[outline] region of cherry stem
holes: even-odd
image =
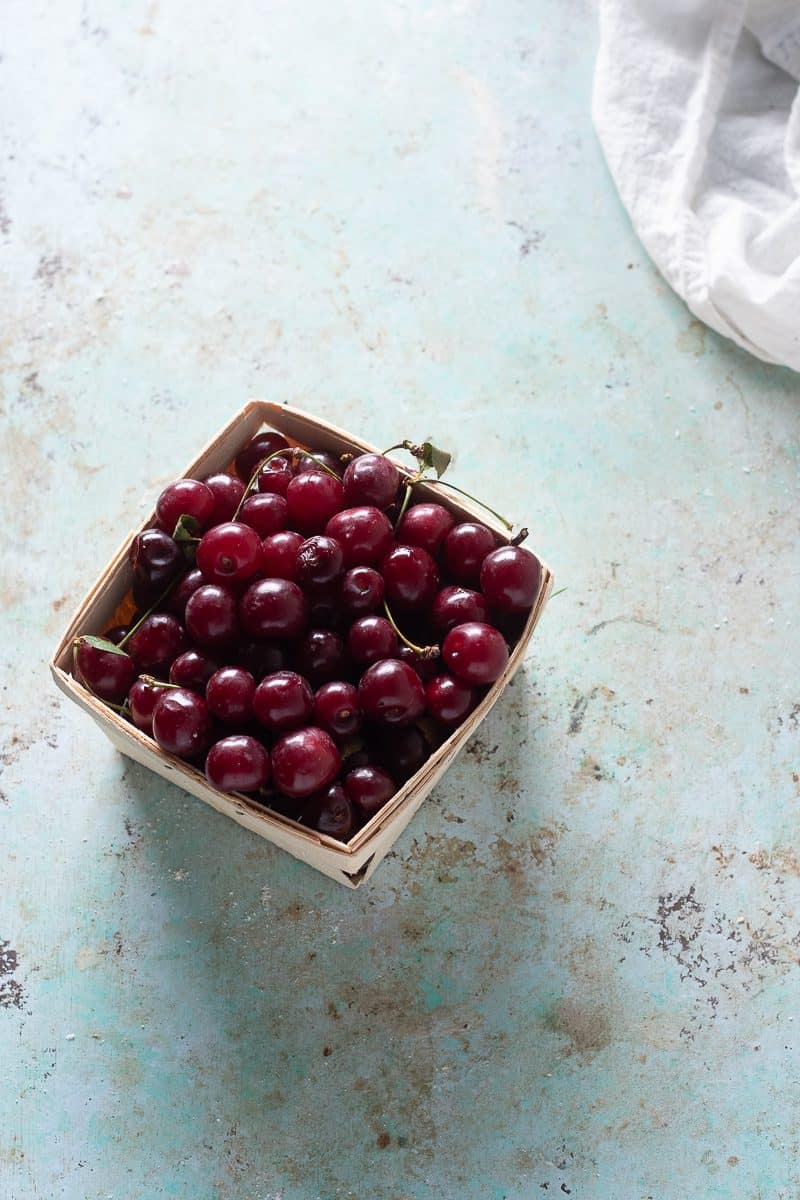
[[[518,532],[511,540],[509,544],[513,546],[518,546],[528,537],[529,533],[528,529],[526,527],[522,527]]]
[[[388,620],[399,639],[407,646],[416,653],[424,660],[430,660],[438,657],[440,652],[438,645],[433,645],[422,647],[409,640],[398,626],[394,619],[386,601],[384,600],[383,606]]]
[[[139,680],[152,687],[165,688],[176,688],[180,689],[181,685],[161,680],[148,674],[143,674],[139,676]]]
[[[314,454],[299,447],[295,447],[292,451],[293,456],[310,458],[321,470],[330,475],[341,483],[341,477]]]
[[[168,585],[165,590],[153,603],[117,644],[118,649],[122,649],[133,635],[150,615],[159,608],[170,592],[175,587],[178,582],[178,577]]]
[[[394,527],[397,530],[408,507],[411,497],[414,484],[423,479],[423,470],[419,470],[416,474],[407,478],[405,482],[405,491],[403,499]]]
[[[464,490],[449,482],[442,479],[436,479],[426,478],[424,482],[428,485],[433,485],[444,486],[451,489],[464,496],[486,510],[494,516],[510,531],[513,529],[513,523],[509,521],[486,503],[480,500]],[[419,481],[417,478],[409,482],[415,483]],[[527,532],[523,535],[527,537]]]

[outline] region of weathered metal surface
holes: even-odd
[[[455,0],[418,4],[117,4],[10,2],[3,13],[3,488],[2,897],[0,901],[0,1193],[4,1199],[66,1197],[280,1200],[609,1198],[788,1200],[799,1192],[796,1007],[800,974],[800,698],[797,675],[798,377],[757,364],[693,323],[642,256],[608,183],[588,121],[593,16],[585,3]],[[365,890],[348,893],[117,756],[89,722],[54,695],[43,665],[70,608],[158,489],[244,399],[256,394],[295,401],[381,442],[433,432],[457,449],[460,481],[527,521],[567,591],[548,607],[528,666]]]

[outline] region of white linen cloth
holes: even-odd
[[[610,170],[640,239],[666,279],[698,318],[765,361],[800,366],[800,0],[600,0],[600,48],[594,83],[593,117]]]

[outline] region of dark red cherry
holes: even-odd
[[[344,614],[352,618],[370,615],[380,609],[384,598],[384,581],[379,572],[372,567],[360,566],[348,570],[342,579],[339,595],[340,606]]]
[[[353,661],[359,664],[368,665],[381,659],[395,658],[398,646],[398,640],[394,629],[388,620],[379,616],[367,616],[356,620],[350,627],[347,637],[347,649]]]
[[[258,683],[266,675],[282,670],[285,665],[285,652],[283,647],[276,642],[267,641],[245,640],[239,642],[236,650],[235,657],[237,664],[249,671]]]
[[[194,591],[186,604],[185,616],[187,629],[192,639],[202,647],[211,648],[228,646],[235,642],[239,632],[236,595],[230,588],[216,584],[205,584]]]
[[[171,665],[169,673],[169,681],[182,687],[204,693],[206,685],[208,680],[218,668],[219,664],[206,654],[195,649],[190,649],[178,656]]]
[[[339,751],[328,733],[316,727],[307,727],[286,734],[277,740],[272,749],[273,780],[279,791],[294,799],[303,799],[328,786],[337,776],[341,763]]]
[[[314,719],[317,725],[338,738],[350,738],[361,729],[362,718],[357,689],[349,683],[337,680],[321,685],[314,698]]]
[[[215,507],[215,498],[213,492],[201,481],[190,479],[180,479],[168,485],[161,493],[156,504],[156,516],[159,527],[171,537],[181,516],[188,515],[194,518],[202,529],[206,528],[213,519]]]
[[[154,599],[164,592],[185,567],[185,559],[178,545],[169,534],[160,529],[151,528],[143,531],[133,538],[129,553],[129,562],[133,571],[135,583],[143,584],[147,593]]]
[[[207,582],[225,585],[244,581],[253,577],[261,566],[261,540],[257,532],[246,524],[236,521],[217,525],[202,537],[197,547],[197,565]]]
[[[472,688],[460,680],[448,675],[440,675],[426,684],[426,707],[429,714],[448,727],[458,726],[474,707],[476,702],[476,694]]]
[[[430,620],[441,636],[455,625],[471,621],[486,622],[488,615],[488,608],[485,598],[481,593],[459,586],[448,586],[438,591],[431,608]]]
[[[183,627],[173,615],[161,612],[156,612],[145,618],[126,644],[126,648],[136,664],[138,671],[158,675],[166,675],[173,660],[185,650],[187,642],[186,633]]]
[[[212,724],[205,700],[196,693],[184,688],[164,688],[156,704],[153,714],[153,736],[162,750],[182,758],[192,758],[205,751],[211,738]]]
[[[211,785],[223,791],[256,792],[268,783],[270,772],[269,756],[263,745],[254,738],[246,735],[233,735],[217,741],[208,752],[205,765],[206,776]]]
[[[332,584],[341,575],[343,567],[343,553],[340,544],[334,539],[325,535],[315,535],[304,541],[297,551],[297,583],[306,588],[321,588]]]
[[[239,606],[239,614],[242,627],[249,636],[256,638],[296,638],[302,635],[308,623],[308,604],[304,594],[297,584],[283,579],[274,578],[260,580],[250,585],[242,597]]]
[[[243,668],[234,666],[227,666],[219,669],[211,675],[206,685],[205,696],[210,712],[226,724],[247,724],[253,714],[253,702],[256,685],[253,676]]]
[[[235,464],[237,473],[245,483],[249,482],[258,464],[278,450],[289,449],[289,444],[283,436],[274,432],[262,432],[251,439],[239,453],[236,458]]]
[[[262,539],[285,530],[288,518],[287,500],[281,495],[272,493],[256,493],[249,496],[242,506],[238,519],[244,524],[251,527]]]
[[[287,488],[286,499],[288,507],[288,524],[299,531],[310,534],[324,531],[330,519],[339,512],[344,503],[342,482],[326,473],[315,471],[310,471],[296,475]]]
[[[396,782],[383,770],[375,766],[365,766],[355,768],[346,774],[343,781],[345,792],[358,814],[364,819],[368,819],[381,809],[397,790]]]
[[[257,480],[257,490],[261,493],[274,493],[285,497],[288,486],[294,474],[288,457],[281,456],[271,460],[262,467]]]
[[[423,681],[427,681],[435,677],[441,669],[441,662],[439,657],[424,657],[407,645],[400,644],[395,656],[408,665],[418,674]]]
[[[385,767],[393,778],[404,781],[414,775],[424,764],[431,754],[431,747],[419,728],[414,724],[401,728],[386,728],[380,731],[373,749],[378,762]]]
[[[342,639],[330,629],[312,629],[304,637],[298,649],[297,658],[297,665],[300,671],[316,686],[340,676],[345,671],[346,657]]]
[[[164,689],[141,679],[135,679],[128,693],[128,706],[134,726],[152,736],[153,713],[157,703],[163,693]]]
[[[253,700],[253,710],[258,721],[272,732],[289,730],[306,724],[311,716],[314,702],[313,692],[307,680],[295,672],[282,671],[263,678],[255,689]]]
[[[232,521],[244,494],[244,484],[237,476],[225,473],[217,473],[208,477],[204,482],[214,495],[215,506],[210,524],[215,525],[225,522]]]
[[[81,638],[75,642],[74,661],[78,678],[89,690],[101,699],[118,703],[123,701],[128,693],[136,673],[134,661],[128,653],[101,649],[93,646],[87,641]]]
[[[509,546],[499,547],[486,556],[482,565],[480,575],[481,588],[490,606],[502,613],[519,613],[528,611],[532,606],[538,593],[541,576],[541,567],[537,558],[523,546]]]
[[[335,783],[322,792],[311,797],[304,808],[304,823],[322,833],[341,841],[347,841],[352,834],[355,824],[352,806],[341,784]]]
[[[406,664],[396,659],[381,660],[369,666],[361,678],[358,689],[360,704],[365,715],[371,719],[390,725],[401,725],[410,723],[423,713],[425,705],[425,694],[422,682],[414,670]]]
[[[410,545],[398,545],[383,558],[382,567],[387,601],[393,608],[423,611],[431,606],[439,586],[439,573],[433,558],[425,549]]]
[[[359,456],[351,461],[345,469],[343,479],[345,500],[349,506],[372,505],[380,509],[387,509],[396,498],[400,480],[400,474],[397,468],[389,459],[382,455],[368,453]]]
[[[371,567],[382,560],[393,541],[393,531],[387,515],[372,505],[347,509],[332,516],[325,528],[325,533],[338,541],[342,548],[346,568],[365,565]]]
[[[448,632],[442,645],[442,658],[449,670],[459,679],[472,686],[488,685],[496,681],[503,672],[508,662],[509,652],[501,633],[494,627],[482,622],[470,622],[455,627]]]
[[[103,637],[106,641],[110,641],[112,644],[117,645],[126,637],[131,628],[131,624],[115,625],[104,632]]]
[[[304,540],[302,534],[286,530],[267,537],[262,544],[261,570],[267,578],[281,578],[296,581],[298,569],[297,557],[298,551]]]
[[[332,628],[340,623],[341,617],[341,609],[339,605],[338,585],[334,585],[321,589],[314,590],[309,596],[309,624],[315,627],[323,629]]]
[[[320,471],[320,463],[330,471],[341,477],[344,469],[342,464],[336,456],[326,451],[313,451],[313,458],[311,453],[299,455],[294,473],[301,474]]]
[[[454,518],[443,506],[433,503],[421,503],[413,505],[404,515],[397,530],[398,543],[420,547],[435,557],[438,553],[445,538],[454,525]]]
[[[188,571],[172,590],[164,602],[164,607],[180,620],[185,620],[185,610],[189,597],[201,586],[206,582],[201,571],[195,567]]]
[[[496,536],[483,524],[476,522],[464,522],[453,526],[444,539],[442,556],[446,571],[457,582],[475,587],[479,583],[481,565],[486,557],[496,546]]]

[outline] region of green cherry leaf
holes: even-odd
[[[105,638],[93,635],[82,635],[77,641],[85,643],[97,650],[115,654],[124,657],[128,657],[125,651],[119,648],[117,645]]]
[[[173,539],[178,542],[193,542],[197,540],[200,529],[200,525],[196,518],[188,514],[184,514],[179,518],[172,535]]]
[[[420,461],[420,467],[424,470],[431,469],[435,471],[437,478],[441,478],[450,464],[452,456],[447,452],[437,447],[430,441],[424,441],[421,446],[422,454]]]

